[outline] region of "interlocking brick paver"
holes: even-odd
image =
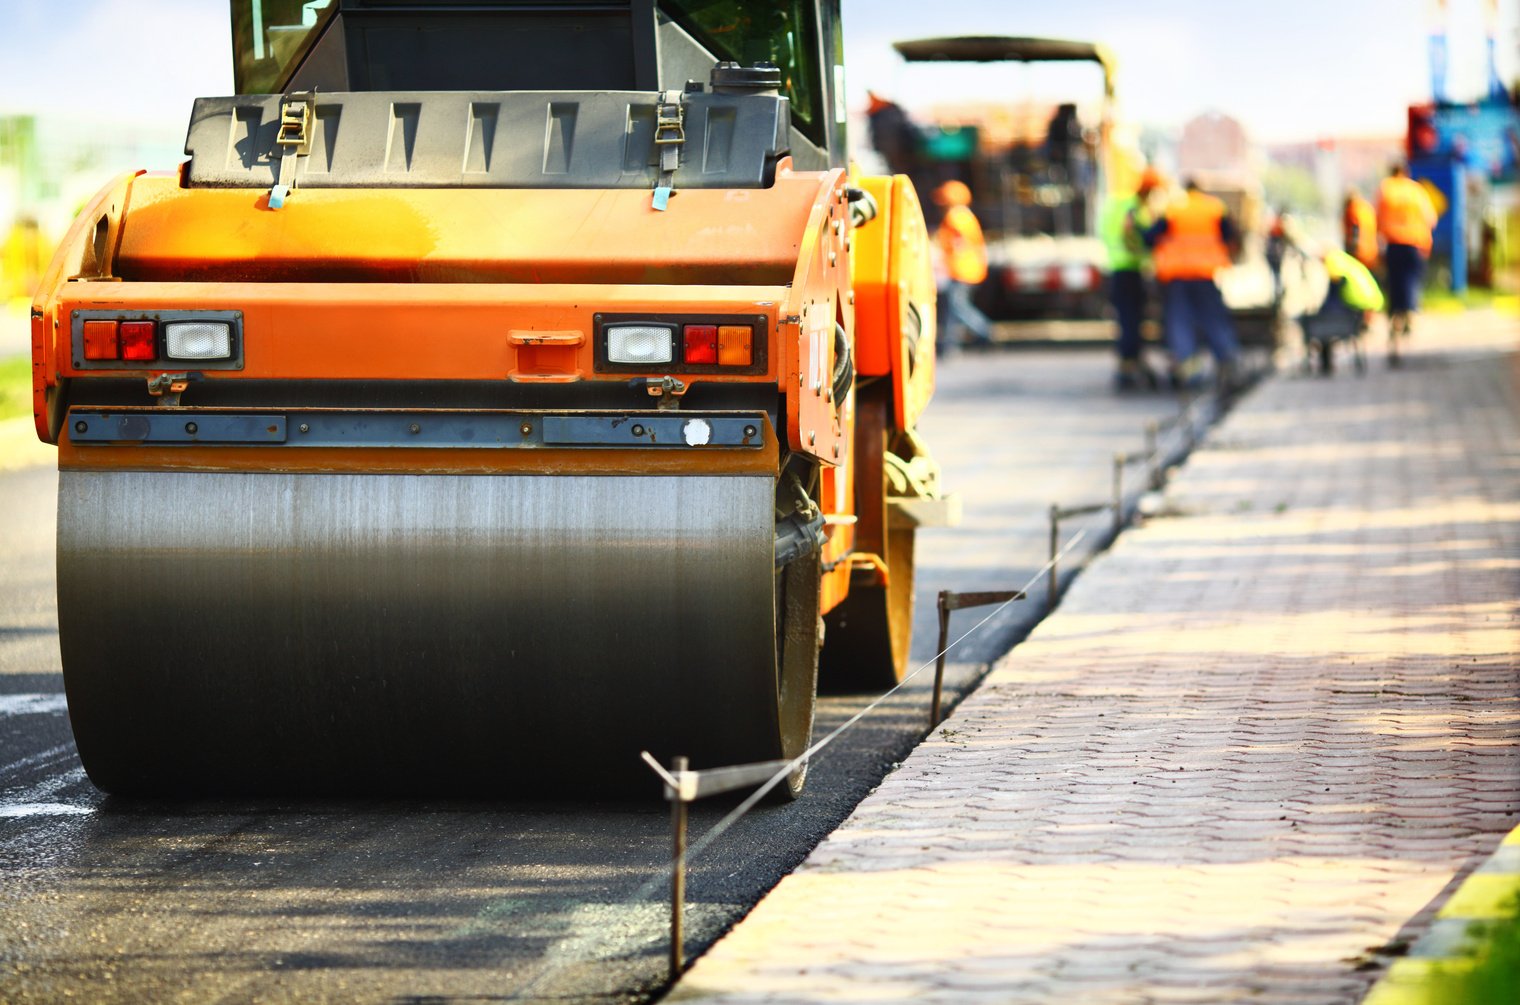
[[[1453,878],[1483,860],[1520,815],[1520,621],[1515,608],[1520,556],[1520,325],[1479,317],[1422,327],[1422,349],[1405,369],[1325,381],[1278,376],[1252,393],[1189,460],[1166,494],[1166,515],[1130,531],[1088,568],[1049,617],[859,809],[676,986],[670,1001],[811,1001],[1356,1002],[1388,961],[1377,949],[1428,928]]]

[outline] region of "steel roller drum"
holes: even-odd
[[[689,755],[694,768],[777,757],[772,478],[752,476],[618,476],[311,474],[61,471],[57,557],[60,637],[70,715],[83,765],[97,786],[117,793],[494,793],[542,790],[547,786],[622,787],[646,775],[637,752]]]

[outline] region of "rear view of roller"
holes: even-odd
[[[922,215],[905,178],[846,179],[831,62],[840,25],[832,0],[736,8],[677,0],[606,7],[474,3],[467,10],[353,0],[311,4],[233,0],[238,96],[197,99],[179,172],[122,176],[87,205],[54,260],[33,308],[34,410],[40,437],[59,446],[58,617],[69,714],[85,769],[98,787],[119,794],[473,794],[626,789],[645,780],[638,752],[689,757],[694,768],[800,756],[809,744],[820,663],[844,687],[887,684],[900,672],[911,614],[912,529],[950,511],[931,482],[892,477],[910,451],[931,466],[912,429],[933,388],[933,298]],[[806,768],[800,760],[786,789],[800,793]]]

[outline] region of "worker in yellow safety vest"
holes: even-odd
[[[1422,185],[1409,177],[1403,164],[1396,164],[1381,185],[1376,213],[1379,236],[1382,240],[1387,284],[1387,305],[1389,320],[1389,362],[1396,366],[1399,362],[1399,339],[1409,334],[1412,314],[1418,309],[1420,288],[1438,214],[1429,194]]]
[[[944,354],[960,343],[982,347],[990,346],[992,341],[991,321],[972,303],[972,289],[985,280],[988,273],[987,254],[984,236],[979,221],[970,207],[972,193],[962,181],[950,180],[937,187],[932,196],[934,203],[943,208],[943,216],[935,234],[939,291],[939,351]]]
[[[1146,204],[1152,192],[1162,186],[1161,175],[1148,166],[1141,175],[1135,193],[1128,195],[1113,195],[1106,201],[1100,220],[1100,232],[1106,248],[1109,271],[1109,294],[1115,313],[1118,328],[1116,344],[1119,362],[1114,384],[1121,391],[1144,386],[1154,389],[1157,384],[1156,378],[1143,361],[1141,327],[1146,303],[1144,270],[1150,258],[1143,239],[1143,231],[1152,222]]]
[[[1200,332],[1215,360],[1217,378],[1223,387],[1233,383],[1238,344],[1232,322],[1215,278],[1217,273],[1231,264],[1231,250],[1238,237],[1223,201],[1202,191],[1192,179],[1186,181],[1184,198],[1174,204],[1145,232],[1146,243],[1152,247],[1155,274],[1163,289],[1163,327],[1173,363],[1173,383],[1179,387],[1187,383],[1186,370],[1197,349],[1197,337]]]
[[[1317,312],[1299,319],[1306,350],[1310,355],[1318,354],[1321,374],[1327,375],[1333,370],[1333,353],[1331,349],[1336,340],[1359,337],[1366,328],[1367,314],[1384,309],[1385,298],[1375,278],[1367,267],[1353,255],[1334,247],[1325,247],[1318,254],[1324,265],[1329,282],[1325,298]]]

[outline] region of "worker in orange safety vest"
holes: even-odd
[[[950,180],[937,187],[932,194],[933,201],[945,211],[935,235],[940,299],[939,349],[943,354],[959,344],[990,346],[992,342],[991,321],[971,302],[972,289],[986,279],[988,268],[985,240],[979,221],[970,207],[972,193],[962,181]]]
[[[1374,207],[1356,189],[1350,189],[1344,198],[1342,219],[1343,235],[1343,250],[1369,269],[1375,268],[1379,260],[1377,219]]]
[[[1386,272],[1386,293],[1389,322],[1389,362],[1396,367],[1399,363],[1399,339],[1409,334],[1412,314],[1418,309],[1419,293],[1426,262],[1432,248],[1432,232],[1439,216],[1429,194],[1422,185],[1409,177],[1403,164],[1395,164],[1381,186],[1376,209],[1378,232],[1383,244],[1383,256]]]
[[[1187,180],[1183,199],[1173,204],[1145,233],[1146,243],[1152,247],[1155,274],[1163,289],[1163,328],[1173,363],[1173,386],[1185,386],[1188,363],[1197,351],[1197,335],[1201,332],[1214,358],[1218,382],[1226,388],[1233,382],[1239,348],[1232,322],[1215,278],[1217,273],[1231,264],[1231,249],[1236,241],[1236,232],[1223,201],[1201,191],[1195,180]]]

